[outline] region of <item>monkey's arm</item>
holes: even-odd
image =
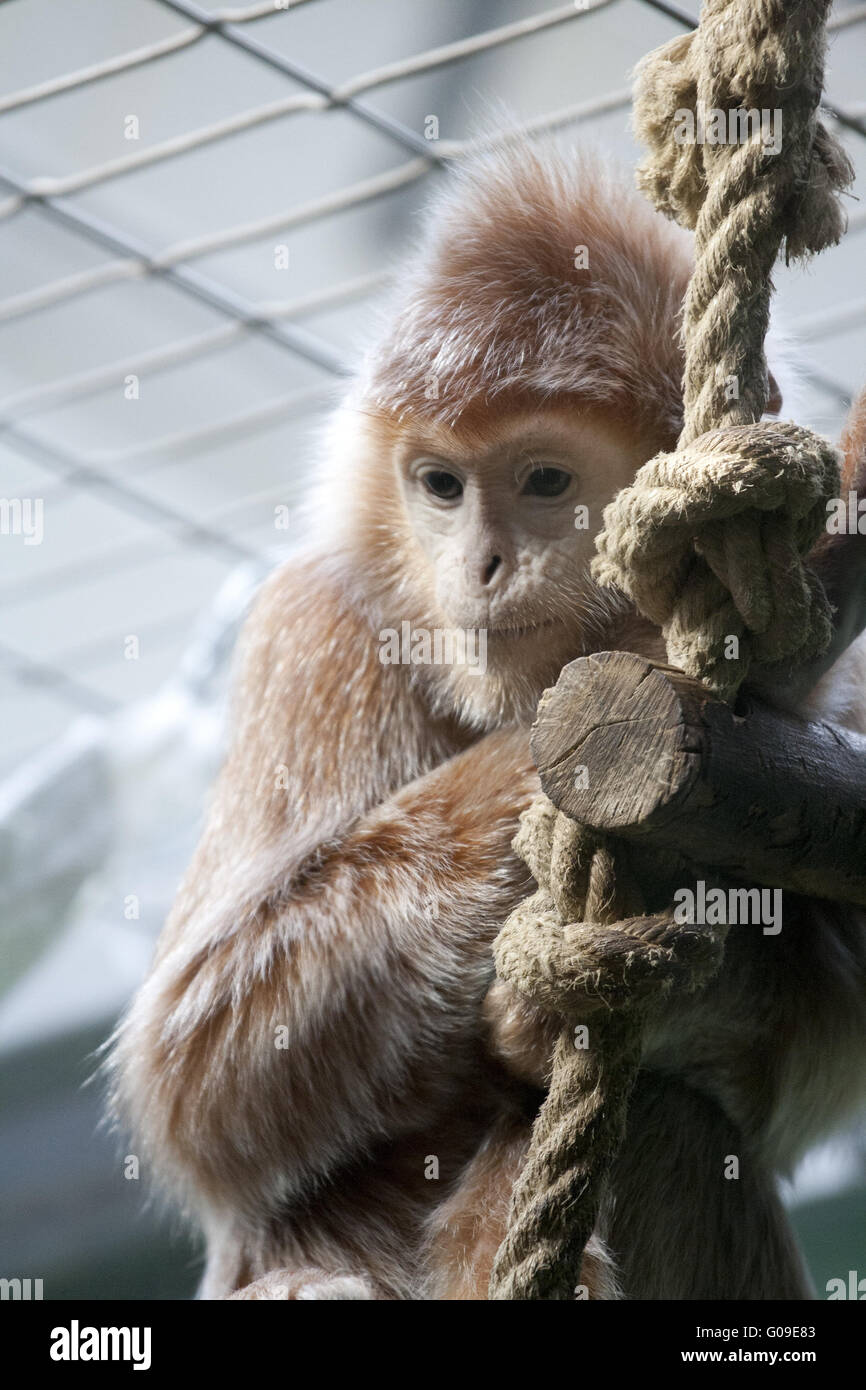
[[[456,1076],[476,1064],[480,1004],[492,972],[489,946],[499,924],[530,886],[526,870],[509,850],[518,814],[538,789],[526,731],[496,731],[450,759],[444,732],[425,735],[401,668],[382,668],[374,638],[328,586],[314,596],[316,639],[311,641],[310,573],[294,578],[284,572],[270,582],[247,626],[235,740],[217,789],[206,832],[164,934],[153,970],[120,1028],[114,1061],[118,1097],[160,1169],[192,1198],[201,1193],[212,1206],[271,1212],[341,1162],[377,1140],[418,1126],[452,1094]]]

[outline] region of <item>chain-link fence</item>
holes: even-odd
[[[281,0],[231,6],[172,0],[7,0],[0,4],[0,695],[0,852],[12,965],[0,1042],[10,1099],[3,1134],[12,1273],[47,1278],[46,1296],[108,1292],[157,1296],[192,1286],[195,1275],[160,1245],[107,1140],[94,1137],[98,1098],[77,1088],[92,1066],[86,1057],[142,971],[190,842],[219,747],[219,684],[244,602],[276,550],[295,541],[296,502],[315,463],[317,433],[442,168],[518,126],[545,140],[591,143],[628,169],[638,156],[629,132],[630,71],[643,54],[696,22],[698,0],[583,0],[551,7],[542,0]],[[852,200],[848,237],[806,270],[777,269],[779,314],[803,347],[797,417],[832,436],[866,374],[866,211]],[[852,156],[862,196],[866,163],[866,4],[840,2],[832,17],[826,113]],[[809,1180],[825,1196],[861,1171],[856,1139],[814,1160]],[[815,1234],[810,1251],[821,1279],[821,1243]],[[847,1249],[839,1227],[831,1254]]]

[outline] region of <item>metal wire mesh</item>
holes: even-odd
[[[266,470],[257,484],[243,465],[200,507],[168,485],[180,459],[200,459],[199,496],[214,456],[306,415],[315,421],[349,363],[349,324],[362,319],[390,276],[384,253],[348,277],[329,279],[326,250],[318,285],[296,285],[292,295],[252,296],[241,288],[236,254],[300,235],[325,242],[348,226],[346,215],[395,207],[394,196],[420,191],[442,166],[465,157],[477,141],[440,135],[406,121],[382,96],[449,76],[457,93],[467,61],[496,58],[502,93],[532,65],[538,109],[520,119],[522,128],[543,134],[572,127],[625,131],[629,105],[628,65],[640,52],[694,23],[696,11],[654,0],[584,0],[556,6],[470,4],[447,10],[439,29],[470,32],[334,78],[305,66],[303,51],[340,51],[348,64],[353,38],[338,29],[347,12],[327,0],[282,0],[209,9],[190,0],[128,0],[130,17],[154,36],[41,80],[29,80],[0,98],[0,244],[25,243],[31,229],[54,236],[51,264],[0,294],[0,344],[6,346],[9,388],[0,399],[0,453],[6,498],[38,488],[54,533],[78,538],[41,565],[25,552],[0,583],[7,620],[0,656],[2,696],[25,753],[75,712],[108,713],[142,690],[119,675],[121,636],[144,625],[149,646],[171,660],[193,607],[224,570],[241,559],[265,562],[274,503],[293,493],[294,464]],[[157,242],[149,229],[147,176],[175,164],[180,182],[196,161],[219,159],[230,143],[270,127],[289,142],[322,139],[328,151],[362,136],[376,139],[375,168],[322,189],[313,178],[282,205]],[[182,89],[184,63],[206,48],[209,70],[228,73],[227,59],[243,64],[245,84],[260,82],[262,99],[160,138],[130,139],[122,153],[52,175],[41,164],[77,94],[114,83],[126,136],[134,127],[135,91],[122,85],[170,70]],[[85,341],[93,314],[127,316],[132,290],[146,293],[135,312],[160,324],[159,342],[94,364],[17,370],[15,355],[26,356],[54,320]],[[863,327],[866,300],[849,292],[828,305],[824,295],[804,299],[803,334],[820,348],[809,372],[819,415],[834,423],[852,389],[819,346]],[[274,376],[273,352],[285,358],[288,388],[207,401],[202,411],[195,375],[207,362],[254,343],[268,348],[262,379]],[[163,561],[167,603],[145,620],[135,603],[71,632],[61,595],[88,613],[143,568],[155,579]],[[93,401],[136,399],[134,391],[159,379],[171,407],[142,427],[142,411],[116,412],[109,430],[88,410]],[[573,101],[551,103],[535,43],[546,34],[573,67]],[[826,108],[857,162],[866,126],[862,101],[837,99],[831,86]],[[831,23],[840,43],[861,45],[866,29],[866,4],[841,6]],[[622,85],[593,83],[594,56],[603,43],[623,44]],[[202,557],[195,586],[184,596],[183,567],[171,570],[180,550]],[[178,296],[199,314],[194,332],[171,333]],[[122,219],[108,217],[99,199],[112,184],[127,194]],[[95,547],[80,505],[110,513]],[[34,0],[8,0],[0,6],[0,27],[28,7]],[[398,27],[412,35],[406,12],[425,18],[427,6],[403,2]],[[377,52],[376,34],[354,34],[363,51]],[[856,240],[866,219],[854,212],[849,237]],[[270,167],[261,161],[254,175],[266,185]],[[209,163],[202,176],[219,179],[219,163]],[[162,668],[157,660],[144,680],[156,681]],[[301,43],[294,24],[306,12]],[[26,158],[16,158],[23,132]],[[50,604],[56,620],[42,624]]]
[[[294,538],[275,527],[276,510],[291,514],[316,454],[315,434],[401,254],[430,182],[470,151],[479,127],[490,140],[507,127],[588,140],[628,168],[638,154],[628,134],[630,68],[644,53],[695,22],[699,0],[576,0],[275,0],[221,7],[217,0],[0,0],[0,729],[0,859],[4,866],[4,1021],[0,1031],[5,1106],[3,1186],[8,1268],[43,1276],[48,1297],[187,1297],[194,1279],[192,1259],[141,1219],[137,1184],[118,1180],[115,1150],[101,1134],[91,1054],[141,974],[194,840],[194,824],[216,753],[215,692],[172,712],[159,688],[184,653],[200,690],[221,670],[250,575],[270,565],[274,546]],[[778,296],[790,327],[806,342],[807,382],[798,409],[804,422],[833,435],[851,394],[866,378],[862,250],[866,216],[853,204],[849,237],[805,275],[778,269]],[[863,161],[866,4],[840,0],[834,14],[827,110],[859,169]],[[850,1136],[834,1161],[819,1153],[805,1195],[834,1191],[863,1171],[860,1143]],[[855,1258],[820,1210],[810,1244],[818,1286]],[[44,544],[10,533],[11,501],[44,503]],[[189,661],[190,629],[227,575],[222,608],[196,639],[209,658]],[[129,893],[140,899],[140,918],[123,912]],[[66,732],[82,714],[98,722]],[[125,659],[130,635],[141,659]]]

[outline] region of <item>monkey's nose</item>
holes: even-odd
[[[483,570],[482,575],[482,582],[483,586],[488,586],[501,565],[501,557],[497,555],[493,555]]]

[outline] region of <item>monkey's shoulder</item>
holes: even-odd
[[[240,645],[250,665],[260,660],[269,667],[290,665],[296,669],[324,663],[341,666],[340,655],[349,656],[354,667],[376,665],[376,653],[372,639],[374,620],[364,603],[358,581],[347,561],[315,553],[306,553],[282,563],[268,575],[258,591],[243,628]]]

